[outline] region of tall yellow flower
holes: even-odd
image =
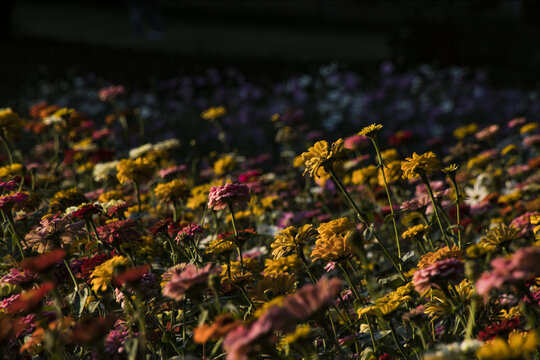
[[[105,291],[108,285],[110,284],[115,273],[116,268],[121,266],[125,266],[129,263],[126,257],[120,256],[116,256],[96,267],[92,273],[91,278],[92,290],[97,293],[99,291]]]
[[[382,129],[383,125],[379,124],[371,124],[371,125],[364,127],[359,133],[358,131],[358,135],[360,135],[372,138],[375,137],[378,132]]]
[[[330,147],[327,142],[323,140],[316,143],[305,152],[301,155],[306,167],[304,174],[308,173],[313,177],[317,178],[325,175],[324,168],[331,166],[334,162],[342,160],[346,154],[346,150],[343,145],[343,139],[339,139],[335,142]]]
[[[401,163],[401,168],[403,171],[403,179],[412,179],[419,176],[428,174],[439,169],[440,165],[439,161],[434,153],[430,151],[421,155],[414,153],[412,157],[405,158],[407,159]]]
[[[317,235],[317,231],[312,224],[306,224],[299,228],[295,228],[294,226],[290,226],[281,231],[276,235],[275,240],[271,245],[272,249],[273,249],[272,254],[274,258],[281,258],[293,252],[298,253],[303,250],[303,247],[312,239]]]
[[[8,134],[18,131],[22,128],[23,124],[22,120],[17,113],[13,112],[11,108],[0,109],[0,129],[2,129]]]
[[[215,161],[213,165],[214,173],[217,175],[223,175],[233,170],[236,166],[236,162],[233,156],[229,155],[225,155],[227,156],[222,157],[216,161]]]

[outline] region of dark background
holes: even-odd
[[[3,0],[0,24],[3,33],[0,60],[0,99],[12,98],[24,86],[38,79],[60,77],[69,72],[93,71],[114,82],[141,83],[196,70],[208,66],[223,67],[232,65],[249,74],[277,77],[305,71],[333,61],[367,75],[386,60],[394,61],[398,70],[407,70],[423,62],[442,67],[457,65],[487,70],[492,84],[502,87],[518,87],[525,90],[538,89],[540,68],[540,2],[534,1],[242,1],[225,0],[221,1],[89,1]]]

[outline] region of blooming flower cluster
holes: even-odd
[[[373,112],[338,133],[339,116],[326,97],[311,111],[325,113],[324,131],[313,128],[304,107],[280,101],[294,94],[294,103],[303,103],[313,78],[288,82],[265,118],[265,132],[274,127],[272,154],[262,145],[245,153],[235,146],[244,130],[230,132],[232,120],[263,116],[240,101],[229,101],[222,95],[193,101],[190,85],[171,83],[196,108],[214,148],[208,152],[196,139],[150,138],[161,129],[144,115],[153,108],[144,102],[139,109],[128,108],[129,87],[113,86],[92,94],[104,111],[88,116],[81,110],[36,103],[25,117],[10,109],[0,110],[0,210],[2,217],[0,238],[0,358],[227,359],[537,359],[540,327],[540,148],[538,123],[532,118],[503,113],[506,121],[465,123],[462,115],[471,104],[455,95],[453,104],[442,105],[429,116],[454,115],[460,119],[455,128],[433,129],[440,137],[420,131],[418,127],[395,128],[409,118],[408,106],[422,110],[435,89],[427,87],[415,106],[401,97],[399,111],[377,110],[378,98],[397,95],[412,79],[386,74],[386,92],[365,95],[360,108]],[[342,86],[356,88],[354,78],[326,68],[321,89]],[[242,95],[265,106],[260,89],[251,88]],[[207,85],[220,86],[215,74]],[[164,107],[184,111],[175,102]],[[424,77],[437,77],[424,69]],[[392,115],[394,122],[380,120]]]

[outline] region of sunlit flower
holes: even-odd
[[[427,175],[439,169],[440,163],[433,152],[428,152],[421,155],[414,153],[412,157],[405,158],[407,159],[401,163],[401,167],[403,171],[403,178],[408,179],[412,179],[422,175]]]
[[[179,179],[175,179],[167,183],[162,183],[157,185],[154,190],[157,199],[163,202],[176,202],[187,199],[189,193],[189,189],[187,185],[183,180]]]
[[[298,253],[303,250],[303,247],[308,244],[309,241],[315,238],[318,233],[314,226],[310,224],[306,224],[299,228],[291,226],[281,231],[276,235],[275,240],[271,245],[272,249],[273,249],[272,254],[274,258],[279,258],[288,255],[293,252]]]
[[[464,264],[462,261],[452,258],[448,259],[440,260],[426,267],[415,272],[413,278],[413,282],[415,289],[419,294],[423,294],[431,288],[444,289],[450,284],[459,282],[463,278],[464,268]]]
[[[172,276],[171,280],[165,284],[163,295],[178,301],[182,300],[186,295],[187,292],[195,287],[200,287],[201,285],[205,285],[208,279],[211,274],[217,274],[221,272],[221,267],[213,267],[211,263],[200,269],[198,269],[194,264],[187,264],[180,274]]]
[[[206,120],[215,120],[220,117],[224,116],[226,114],[226,110],[224,106],[221,106],[217,107],[213,107],[209,108],[201,113],[201,117]]]
[[[111,283],[114,276],[119,267],[124,267],[129,263],[126,257],[120,256],[116,256],[95,267],[91,275],[91,279],[92,289],[94,292],[105,291]]]
[[[357,135],[365,136],[371,138],[375,137],[378,132],[382,129],[383,125],[379,124],[371,124],[371,125],[364,127]]]
[[[423,224],[420,224],[415,226],[411,227],[404,232],[403,231],[402,238],[405,239],[416,239],[420,238],[431,230],[431,227]]]
[[[343,160],[346,153],[346,151],[343,145],[343,139],[339,139],[335,142],[330,147],[327,142],[323,140],[316,143],[305,152],[302,155],[305,165],[305,169],[304,174],[309,173],[311,177],[317,178],[324,175],[322,171],[331,166],[334,162]]]
[[[149,158],[140,157],[135,159],[121,159],[117,165],[117,177],[119,182],[123,184],[132,181],[139,183],[144,182],[148,180],[153,176],[154,164]]]
[[[482,360],[486,359],[489,360],[507,360],[522,359],[527,356],[536,351],[539,342],[535,330],[528,333],[521,332],[514,332],[509,335],[508,340],[498,337],[485,343],[476,353],[477,357]]]

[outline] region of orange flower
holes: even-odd
[[[47,282],[42,284],[39,288],[30,290],[24,292],[12,303],[6,308],[7,312],[11,314],[31,310],[37,307],[48,293],[56,286],[53,282]]]
[[[35,273],[39,273],[45,271],[49,269],[56,264],[66,256],[66,250],[61,249],[57,249],[50,252],[34,257],[23,260],[20,264],[21,268]]]
[[[209,340],[216,341],[220,338],[224,336],[231,330],[237,327],[243,323],[233,319],[232,314],[228,313],[221,315],[217,316],[214,322],[210,325],[204,324],[197,327],[194,331],[194,342],[201,344],[205,343]]]

